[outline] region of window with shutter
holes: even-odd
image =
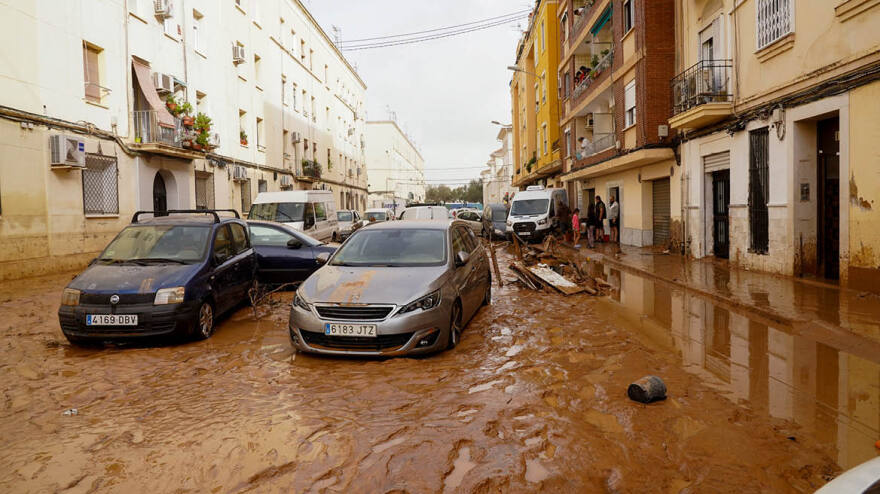
[[[91,102],[101,104],[101,99],[100,69],[99,62],[99,56],[101,49],[87,43],[83,42],[83,57],[84,77],[85,99]]]
[[[636,123],[636,95],[635,80],[625,86],[625,126],[628,127]]]

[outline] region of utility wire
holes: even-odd
[[[437,35],[411,39],[360,45],[349,47],[344,46],[340,48],[343,51],[357,51],[369,49],[383,48],[417,43],[456,36],[503,25],[516,20],[524,19],[526,16],[519,18],[515,18],[452,32]]]
[[[419,35],[428,33],[432,33],[440,31],[450,30],[496,20],[503,18],[514,16],[521,16],[530,12],[530,9],[514,12],[503,15],[466,23],[439,28],[415,32],[403,34],[383,36],[350,40],[344,40],[339,42],[339,44],[354,43],[362,42],[366,41],[385,40],[392,38],[396,38]]]

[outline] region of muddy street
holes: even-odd
[[[605,297],[534,292],[511,285],[494,289],[493,305],[480,311],[469,324],[457,349],[429,357],[382,360],[320,358],[293,351],[286,330],[291,292],[280,294],[258,319],[245,307],[220,323],[216,334],[208,341],[153,347],[72,348],[61,334],[56,317],[60,290],[70,275],[32,279],[0,288],[0,379],[3,396],[0,426],[0,491],[7,492],[491,492],[812,492],[841,471],[873,456],[878,430],[877,361],[826,344],[658,283],[595,264],[615,288]],[[647,374],[663,376],[670,398],[647,406],[627,400],[626,385]]]

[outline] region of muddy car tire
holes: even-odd
[[[462,329],[462,308],[460,302],[456,301],[453,306],[451,315],[450,326],[448,334],[447,349],[454,349],[460,341]]]
[[[193,331],[194,338],[198,340],[204,340],[209,338],[213,335],[216,325],[214,307],[210,300],[206,300],[202,302],[196,315]]]
[[[485,291],[482,303],[483,306],[490,306],[492,298],[492,277],[490,272],[488,275],[488,281],[486,291]]]

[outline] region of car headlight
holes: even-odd
[[[418,309],[425,310],[429,310],[439,305],[440,301],[440,290],[438,290],[417,300],[403,307],[398,313],[399,314],[407,313]]]
[[[161,305],[182,303],[184,301],[185,289],[184,287],[175,287],[171,288],[164,288],[157,291],[154,301],[154,305]]]
[[[65,288],[62,293],[62,297],[61,306],[75,306],[79,305],[79,301],[81,293],[81,291],[75,289]]]
[[[306,311],[311,312],[311,308],[304,298],[297,292],[294,297],[293,304],[294,305]]]
[[[547,219],[545,218],[541,219],[540,218],[537,222],[538,225],[542,225],[547,224]]]

